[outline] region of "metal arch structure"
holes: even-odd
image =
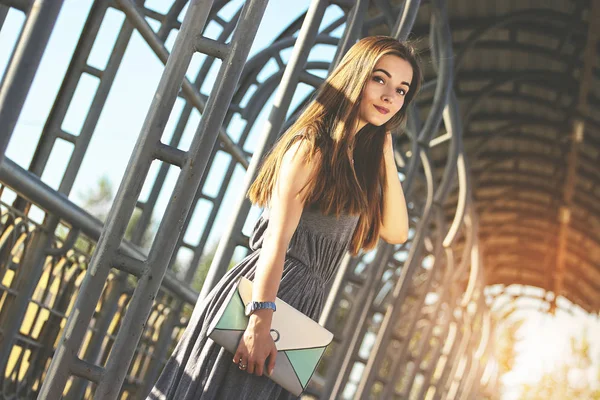
[[[185,325],[194,302],[208,293],[229,266],[237,248],[247,248],[248,238],[241,234],[252,206],[243,197],[265,152],[311,97],[310,90],[299,104],[291,104],[300,83],[316,89],[358,37],[384,33],[401,39],[414,38],[423,50],[426,82],[402,134],[395,137],[396,159],[409,205],[411,233],[408,243],[397,247],[381,242],[376,250],[357,258],[345,257],[333,282],[320,322],[336,334],[305,396],[322,399],[439,399],[496,398],[499,370],[494,358],[494,329],[511,311],[485,289],[491,285],[504,294],[513,285],[532,285],[544,292],[536,298],[551,313],[561,296],[590,313],[600,310],[600,213],[597,188],[600,120],[591,110],[599,105],[598,70],[598,28],[588,22],[599,16],[598,2],[563,0],[544,8],[515,8],[484,1],[477,11],[461,0],[450,9],[444,0],[311,0],[308,9],[267,46],[248,59],[249,50],[269,0],[171,0],[163,13],[149,8],[143,0],[94,0],[29,167],[20,166],[4,155],[64,1],[56,0],[0,0],[0,28],[10,8],[25,14],[25,22],[0,85],[0,178],[2,194],[14,200],[0,202],[0,348],[1,394],[3,398],[76,399],[145,398]],[[68,199],[90,143],[134,29],[166,67],[105,225]],[[189,286],[206,254],[208,239],[238,164],[246,170],[243,184],[234,188],[237,199],[200,294]],[[109,9],[125,16],[105,67],[101,70],[86,62]],[[82,77],[97,79],[97,87],[79,132],[67,132],[61,127]],[[141,246],[170,169],[179,171],[170,202],[149,250]],[[52,189],[41,179],[53,149],[61,142],[73,145],[58,189]],[[184,239],[193,213],[203,203],[210,207],[200,238],[193,244]],[[245,150],[251,132],[272,97],[269,118],[251,153]],[[218,156],[228,159],[216,196],[206,180]],[[194,111],[202,116],[189,149],[183,149],[182,135]],[[177,98],[184,103],[173,132],[163,132]],[[313,48],[321,44],[331,47],[331,59],[317,62],[309,57]],[[182,250],[193,254],[180,276],[172,268]],[[186,76],[193,54],[201,54],[201,64],[192,83]],[[122,237],[136,207],[140,212],[129,241]],[[205,26],[220,26],[216,39],[205,37]],[[151,162],[161,163],[155,179],[147,177]],[[139,198],[143,183],[150,178],[148,198]],[[331,7],[342,16],[323,24]],[[42,222],[31,217],[34,207],[44,211]],[[220,70],[214,82],[208,82],[211,68]],[[166,44],[171,33],[178,33],[171,49]]]

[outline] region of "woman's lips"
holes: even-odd
[[[389,113],[389,110],[387,108],[378,106],[376,105],[373,106],[380,112],[380,113],[385,114]]]

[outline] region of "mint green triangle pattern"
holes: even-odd
[[[285,351],[301,383],[302,387],[306,386],[311,376],[325,349],[323,346],[319,348],[315,348],[300,350],[287,350]]]
[[[241,330],[245,330],[248,323],[248,319],[245,315],[244,310],[244,306],[241,300],[241,298],[237,290],[236,290],[228,304],[223,314],[219,320],[215,328],[218,329]]]

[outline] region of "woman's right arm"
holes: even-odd
[[[299,192],[309,180],[316,171],[319,159],[315,157],[309,165],[303,161],[308,149],[306,143],[299,141],[291,146],[283,157],[278,176],[270,201],[269,221],[258,260],[253,284],[252,301],[275,301],[283,271],[284,260],[290,240],[298,225],[304,206],[301,196]],[[263,309],[254,312],[250,317],[249,323],[232,362],[237,363],[241,357],[247,365],[247,372],[261,376],[266,358],[270,355],[268,369],[270,375],[275,364],[276,350],[270,331],[273,310]]]

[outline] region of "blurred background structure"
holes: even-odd
[[[336,334],[305,397],[319,399],[478,399],[521,398],[600,399],[600,330],[597,319],[600,308],[600,24],[599,0],[426,1],[410,0],[0,0],[0,313],[0,399],[144,399],[186,325],[196,299],[205,296],[226,270],[248,254],[248,236],[260,212],[243,198],[261,158],[291,122],[350,46],[362,36],[381,34],[412,40],[421,51],[426,80],[405,127],[394,135],[397,165],[410,208],[410,241],[397,247],[381,242],[376,250],[355,258],[345,258],[334,281],[320,322]],[[559,352],[550,334],[572,335],[568,357],[546,358]],[[506,377],[539,373],[538,381],[510,389]],[[518,351],[519,332],[531,338],[525,353],[539,345],[540,352],[523,358]]]

